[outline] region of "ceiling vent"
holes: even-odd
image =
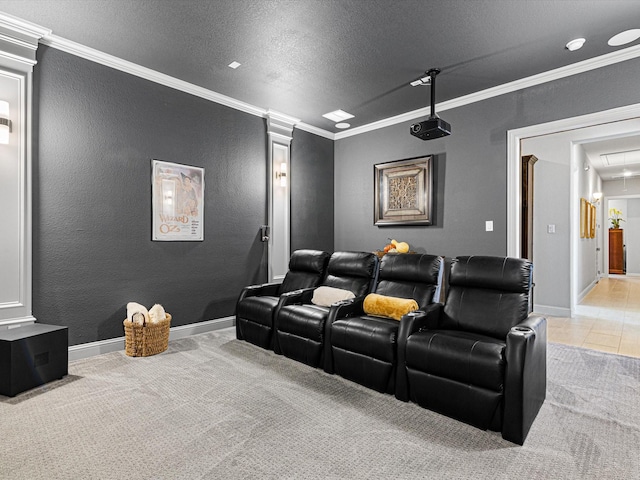
[[[425,141],[450,135],[451,133],[451,127],[449,123],[438,117],[435,111],[435,99],[436,75],[440,73],[440,69],[434,68],[426,72],[427,76],[411,83],[412,86],[427,85],[431,85],[430,110],[430,115],[428,119],[411,125],[410,130],[410,134]]]
[[[622,166],[632,164],[636,164],[640,163],[640,150],[633,150],[629,151],[601,154],[600,156],[604,166]]]

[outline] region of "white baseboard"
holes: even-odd
[[[125,336],[115,338],[82,344],[70,346],[68,350],[69,354],[69,361],[77,360],[115,351],[124,350],[124,346]],[[175,340],[197,334],[204,333],[234,326],[235,324],[235,316],[231,316],[185,325],[178,326],[170,328],[170,332],[169,341]]]
[[[26,317],[16,318],[0,320],[0,330],[3,330],[17,328],[23,325],[27,325],[32,324],[36,322],[36,318],[32,316],[28,316]]]
[[[533,308],[534,313],[545,315],[561,317],[571,317],[571,312],[570,308],[563,307],[559,307],[544,305],[534,305],[534,310]]]
[[[578,296],[577,303],[579,304],[586,296],[597,284],[599,280],[599,278],[592,280],[591,284],[586,287]]]

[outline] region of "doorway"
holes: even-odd
[[[536,259],[534,278],[536,285],[536,310],[544,314],[570,317],[587,285],[581,275],[583,270],[589,268],[591,278],[595,279],[597,275],[595,254],[585,253],[585,248],[580,243],[580,221],[579,208],[581,195],[591,194],[602,187],[598,185],[585,186],[579,183],[593,181],[580,176],[583,163],[578,161],[580,145],[592,142],[596,139],[620,137],[640,132],[640,104],[602,112],[508,131],[507,148],[507,255],[521,257],[521,156],[534,153],[539,159],[536,176],[542,171],[539,164],[545,160],[538,152],[522,151],[522,143],[528,139],[555,136],[556,145],[548,149],[561,159],[552,164],[550,174],[535,183],[544,189],[545,195],[538,195],[535,199],[535,210],[539,225],[534,230],[534,241],[544,254]],[[598,211],[599,225],[603,224],[605,214],[602,204]],[[599,246],[606,246],[600,238]]]
[[[600,202],[598,212],[598,232],[595,244],[588,249],[590,261],[585,260],[585,247],[579,243],[580,221],[579,208],[581,195],[585,192],[603,191],[601,185],[584,185],[590,181],[577,173],[583,166],[579,153],[580,145],[602,138],[612,138],[640,131],[640,104],[599,113],[530,127],[508,132],[508,182],[507,255],[521,256],[521,196],[520,158],[530,153],[542,158],[536,151],[526,151],[522,149],[523,142],[529,138],[572,132],[560,147],[566,160],[564,165],[555,165],[557,171],[548,187],[550,191],[559,192],[558,198],[550,198],[557,215],[552,219],[545,217],[537,228],[536,241],[542,243],[552,237],[551,231],[558,227],[567,234],[553,237],[554,245],[536,257],[534,276],[537,288],[534,310],[546,315],[549,320],[549,340],[612,352],[640,356],[636,346],[640,344],[640,304],[628,303],[622,312],[610,305],[625,288],[627,297],[638,293],[633,285],[625,285],[618,279],[608,277],[606,271],[608,242],[604,232],[608,232],[606,199]],[[545,285],[560,296],[547,303],[541,296]],[[591,284],[582,289],[586,269],[592,269],[586,274],[593,279]],[[536,197],[536,215],[544,214],[544,208],[539,208]],[[604,301],[602,296],[611,295],[611,299]],[[630,281],[640,283],[640,278]]]
[[[640,276],[640,193],[633,193],[626,195],[618,195],[605,198],[605,211],[608,212],[613,208],[619,211],[623,220],[620,224],[620,230],[619,234],[622,238],[622,260],[621,265],[611,265],[609,255],[605,255],[605,272],[611,274],[620,273],[631,276]],[[605,239],[604,251],[608,252],[613,249],[610,240],[610,234]],[[625,189],[629,194],[632,190]]]

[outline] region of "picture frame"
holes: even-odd
[[[423,156],[425,157],[414,158],[377,164],[374,165],[374,225],[378,226],[399,225],[423,225],[427,226],[433,224],[433,156]]]
[[[587,224],[588,226],[587,219],[587,201],[585,198],[580,198],[580,238],[586,238],[587,234]]]
[[[590,227],[591,223],[591,204],[588,200],[586,203],[586,207],[585,228],[585,238],[591,238],[591,231]]]
[[[590,238],[595,238],[596,234],[596,228],[597,224],[596,219],[596,206],[593,204],[590,205],[591,210],[590,223]]]
[[[152,174],[151,178],[152,186],[152,241],[204,241],[204,203],[205,173],[204,168],[152,159]]]

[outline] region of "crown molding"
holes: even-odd
[[[293,128],[300,120],[272,110],[268,110],[266,115],[267,123],[267,131],[271,138],[275,138],[289,145],[291,144]]]
[[[147,80],[173,88],[256,116],[266,118],[267,110],[238,100],[159,72],[80,44],[55,35],[49,35],[40,40],[43,44],[71,54]]]
[[[37,62],[36,60],[26,58],[23,56],[0,51],[0,59],[5,60],[8,65],[11,65],[11,62],[15,62],[16,65],[22,66],[21,70],[25,69],[30,71]],[[3,64],[6,62],[2,62]]]
[[[19,18],[2,12],[0,12],[0,27],[4,28],[22,36],[25,36],[32,40],[31,44],[36,45],[38,40],[52,33],[53,30],[42,27],[38,25]]]
[[[300,122],[300,119],[282,113],[271,109],[268,109],[266,113],[266,118],[272,122],[276,123],[291,129]]]
[[[640,57],[640,44],[569,65],[514,81],[436,104],[436,111],[441,112],[478,102],[509,93],[593,70]],[[430,114],[430,107],[424,107],[406,113],[384,119],[343,132],[335,133],[335,140],[349,137],[409,121]]]
[[[300,122],[295,125],[296,129],[302,130],[331,140],[335,140],[336,134],[328,131],[303,122]]]
[[[156,71],[122,59],[100,51],[49,33],[40,40],[42,44],[114,69],[187,93],[233,108],[252,115],[267,118],[270,113],[290,120],[297,128],[329,139],[334,140],[334,134],[325,130],[312,126],[292,117],[243,102],[233,98]]]
[[[5,67],[17,69],[18,71],[30,73],[36,63],[36,52],[39,40],[46,35],[50,34],[52,31],[10,15],[0,12],[0,64]]]
[[[40,43],[80,57],[196,96],[263,118],[267,118],[269,110],[249,104],[216,92],[116,57],[52,34],[51,30],[0,12],[0,27],[5,27],[29,37],[39,39]],[[569,65],[446,101],[436,105],[436,111],[445,111],[485,100],[516,91],[640,57],[640,44]],[[430,108],[425,107],[374,122],[342,132],[334,133],[303,122],[296,122],[295,128],[332,140],[339,140],[401,123],[408,122],[429,114]]]

